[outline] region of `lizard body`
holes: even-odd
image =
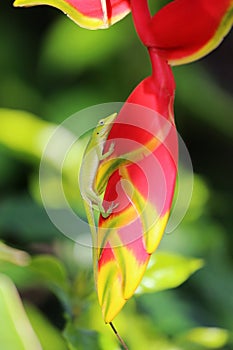
[[[107,152],[103,153],[104,146],[113,123],[118,113],[115,113],[103,119],[101,119],[94,130],[90,139],[85,149],[82,163],[80,171],[79,181],[81,194],[84,201],[90,205],[95,207],[97,206],[100,212],[104,215],[105,211],[102,205],[100,195],[94,190],[95,186],[94,185],[99,164],[103,160],[109,157],[113,153],[114,149],[114,143],[111,144]]]
[[[105,118],[100,120],[97,125],[93,132],[84,152],[83,160],[81,166],[79,178],[79,183],[81,195],[84,201],[84,206],[86,213],[91,232],[93,245],[93,253],[94,275],[96,271],[97,257],[97,234],[96,229],[93,209],[96,209],[100,211],[103,217],[106,217],[110,215],[112,211],[117,205],[111,205],[109,209],[105,211],[102,204],[102,201],[99,195],[95,190],[95,182],[96,176],[100,162],[109,157],[113,153],[114,149],[114,143],[112,142],[107,152],[103,153],[104,146],[112,126],[112,124],[116,117],[118,113],[115,113]]]

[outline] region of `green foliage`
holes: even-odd
[[[22,304],[19,296],[12,282],[6,275],[0,274],[0,302],[1,326],[0,339],[1,347],[8,350],[30,350],[28,349],[40,350],[42,349],[41,345],[34,332],[28,319]]]
[[[50,321],[48,321],[40,311],[31,304],[27,304],[25,305],[24,305],[26,313],[31,324],[41,344],[43,350],[50,350],[54,348],[54,349],[59,350],[68,350],[67,344],[66,343],[60,331],[53,326]]]
[[[93,350],[91,349],[101,350],[98,339],[99,336],[97,332],[83,329],[80,329],[76,327],[72,324],[67,324],[67,325],[64,331],[64,335],[67,341],[69,349],[72,350],[77,350],[88,349]]]
[[[147,293],[151,293],[177,287],[189,278],[189,276],[199,269],[203,266],[203,261],[199,259],[188,258],[169,253],[162,252],[158,252],[152,256],[147,269],[145,273],[141,283],[137,290],[137,294]]]
[[[42,279],[43,283],[58,287],[58,288],[66,290],[68,283],[66,272],[66,271],[61,261],[52,256],[48,255],[40,255],[42,256],[37,256],[33,258],[30,265],[29,266],[30,270],[37,274]]]
[[[87,287],[84,294],[81,287],[85,278],[76,276],[73,280],[68,279],[68,271],[64,264],[56,258],[50,255],[40,255],[32,257],[24,252],[1,243],[0,256],[0,271],[8,274],[20,288],[30,288],[39,284],[53,292],[63,305],[67,321],[63,334],[64,339],[59,333],[41,313],[33,305],[26,305],[26,312],[37,337],[44,350],[49,349],[52,343],[59,350],[68,349],[72,350],[91,349],[117,349],[116,340],[112,341],[106,335],[99,333],[104,325],[97,317],[96,309],[98,306],[93,298],[86,298]],[[178,286],[183,282],[195,271],[203,265],[203,261],[199,259],[188,258],[167,253],[159,252],[153,256],[150,264],[137,294],[151,293]],[[224,330],[216,329],[195,328],[178,336],[173,340],[181,345],[181,349],[188,349],[187,344],[192,343],[198,344],[205,348],[219,348],[227,342],[229,338],[228,333]],[[149,346],[158,346],[162,349],[169,350],[174,348],[162,334],[157,335],[156,339],[146,340],[145,336],[150,334],[151,324],[138,315],[136,319],[133,311],[129,312],[126,307],[126,314],[119,317],[121,327],[122,317],[128,323],[133,316],[134,327],[138,327],[146,334],[143,337],[140,331],[137,338],[125,335],[132,347],[136,346],[137,342]],[[7,313],[6,306],[11,300],[13,306],[6,317],[10,319],[25,318],[29,322],[23,309],[15,288],[10,279],[2,275],[1,291],[4,297],[5,304],[0,306],[2,313]],[[7,324],[13,334],[12,341],[12,350],[16,349],[17,337],[19,342],[24,340]],[[80,311],[86,309],[85,314],[80,317]],[[7,336],[3,341],[8,343]],[[96,322],[101,325],[96,328]],[[25,344],[22,349],[28,349]]]
[[[30,258],[29,254],[20,250],[12,248],[8,246],[2,242],[0,242],[0,261],[5,261],[21,266],[25,266],[29,264]]]
[[[12,150],[18,155],[24,155],[27,157],[31,157],[31,159],[39,161],[43,151],[44,147],[48,141],[48,137],[51,135],[54,130],[55,126],[43,121],[31,114],[24,111],[20,111],[7,109],[0,109],[1,128],[0,131],[0,142],[7,147]]]
[[[190,344],[195,344],[199,345],[204,348],[211,349],[221,349],[228,343],[229,339],[229,332],[223,329],[215,328],[200,327],[198,328],[194,328],[190,330],[184,334],[179,337],[182,342],[186,342],[191,346]]]

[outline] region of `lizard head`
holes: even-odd
[[[97,136],[101,138],[102,137],[107,136],[110,131],[110,130],[112,126],[112,122],[113,123],[117,115],[117,113],[114,113],[109,116],[99,121],[95,130]]]

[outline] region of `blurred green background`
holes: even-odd
[[[44,349],[116,349],[120,349],[110,331],[103,323],[94,294],[91,273],[90,251],[85,255],[83,246],[76,246],[59,232],[49,220],[38,196],[38,166],[45,139],[41,139],[41,133],[61,122],[77,111],[95,104],[116,101],[124,101],[135,86],[151,71],[146,51],[137,38],[130,16],[108,30],[95,32],[81,29],[56,9],[43,6],[29,9],[13,8],[11,1],[1,1],[0,10],[0,214],[0,240],[12,247],[26,251],[35,258],[28,269],[23,255],[16,261],[7,250],[7,257],[0,251],[0,272],[10,277],[17,287],[25,307],[24,312],[20,308],[20,299],[11,281],[1,277],[2,288],[0,294],[6,302],[1,308],[10,304],[21,313],[26,322],[31,322]],[[131,299],[115,323],[131,349],[156,349],[161,350],[202,349],[204,344],[186,343],[181,335],[194,327],[218,327],[231,331],[227,342],[222,333],[214,344],[206,344],[208,348],[232,349],[233,307],[232,183],[233,95],[233,33],[230,33],[217,50],[198,62],[173,69],[177,84],[175,110],[177,128],[189,150],[195,174],[193,195],[190,207],[184,220],[172,234],[165,234],[159,250],[204,259],[206,265],[179,288],[141,295]],[[5,337],[3,350],[33,349],[31,345],[21,345],[22,334],[18,342]],[[4,311],[0,313],[0,328],[4,329]],[[65,338],[70,341],[66,344],[61,335],[67,319]],[[75,315],[73,325],[69,317],[70,313]],[[35,340],[34,350],[39,349]],[[36,256],[43,254],[42,261]],[[196,338],[201,339],[200,333]]]

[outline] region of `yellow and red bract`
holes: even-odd
[[[162,8],[152,17],[150,16],[147,5],[147,1],[141,1],[131,0],[131,4],[135,22],[139,35],[145,46],[155,48],[158,54],[163,57],[172,65],[178,65],[188,63],[196,60],[206,55],[216,48],[221,42],[226,34],[230,31],[233,23],[233,0],[197,0],[193,1],[187,0],[178,0],[172,1]]]
[[[130,11],[129,0],[112,0],[106,1],[102,0],[15,0],[14,6],[24,6],[49,5],[55,7],[59,9],[69,16],[72,20],[80,26],[89,29],[97,29],[106,28],[117,22],[126,16]],[[104,13],[106,10],[106,14]]]
[[[157,247],[162,237],[169,215],[174,191],[177,169],[177,155],[178,151],[176,130],[173,117],[174,81],[172,73],[166,61],[162,59],[152,50],[151,55],[154,67],[153,75],[147,78],[140,83],[129,97],[115,121],[109,135],[108,139],[115,142],[114,156],[118,159],[124,154],[130,154],[131,140],[137,145],[145,145],[147,152],[138,160],[132,156],[131,162],[116,162],[117,169],[114,170],[114,158],[98,169],[102,176],[97,176],[97,188],[108,172],[108,167],[113,172],[108,181],[104,197],[104,205],[114,202],[120,204],[107,219],[100,217],[98,228],[98,267],[96,283],[99,301],[101,306],[105,322],[111,322],[129,298],[133,295],[143,276],[151,255]],[[162,131],[158,137],[160,124]],[[153,115],[154,111],[154,125],[153,122]],[[141,118],[141,125],[138,119]]]
[[[151,17],[149,11],[147,0],[131,0],[132,11],[136,29],[144,45],[148,47],[152,65],[152,76],[145,79],[135,89],[126,102],[148,107],[161,114],[173,127],[162,142],[152,142],[153,148],[149,148],[151,153],[140,160],[130,164],[118,162],[118,168],[114,169],[114,160],[110,161],[102,167],[106,172],[102,172],[102,177],[97,175],[97,184],[104,180],[104,173],[108,180],[104,199],[107,203],[116,202],[120,204],[117,210],[106,219],[100,217],[98,228],[99,242],[97,279],[96,283],[99,301],[105,322],[111,322],[135,291],[143,276],[151,255],[157,247],[163,235],[169,215],[173,197],[177,170],[177,151],[178,147],[174,123],[173,107],[175,86],[172,73],[169,65],[187,63],[202,57],[214,49],[221,41],[230,29],[232,25],[232,0],[198,0],[194,2],[187,0],[177,0],[170,3]],[[151,142],[143,138],[143,131],[138,139],[134,127],[124,129],[123,124],[129,117],[122,109],[113,126],[108,139],[116,140],[116,157],[121,157],[121,153],[117,151],[117,139],[132,139],[145,145]],[[150,182],[151,172],[156,190],[148,193],[148,173]],[[114,172],[111,176],[108,168]]]
[[[197,0],[193,1],[185,0],[176,0],[161,9],[152,19],[151,28],[154,38],[154,44],[158,49],[160,55],[167,59],[170,64],[175,65],[182,64],[197,60],[210,52],[220,44],[224,37],[231,29],[233,21],[233,0]]]

